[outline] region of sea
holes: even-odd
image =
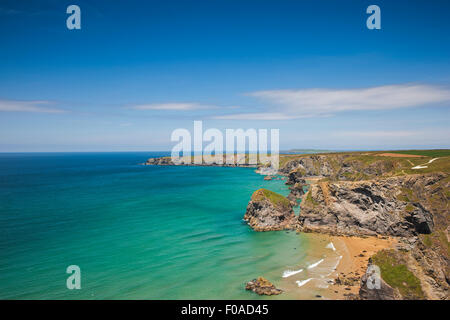
[[[314,237],[293,231],[255,232],[242,220],[253,191],[263,187],[287,196],[289,190],[280,177],[267,181],[252,168],[172,166],[145,166],[141,164],[151,157],[167,156],[167,152],[93,152],[89,153],[0,153],[0,299],[287,299],[312,298],[327,287],[327,276],[340,258],[327,239]],[[262,275],[286,292],[278,296],[260,296],[245,289],[245,283]],[[67,268],[74,265],[80,268],[80,289],[69,289]]]

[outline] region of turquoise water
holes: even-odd
[[[287,189],[281,180],[266,181],[251,168],[144,166],[138,165],[149,157],[163,155],[158,153],[29,153],[25,154],[0,154],[0,299],[262,299],[258,296],[244,290],[245,282],[262,275],[277,283],[286,267],[300,265],[305,257],[308,241],[303,235],[285,231],[260,233],[254,232],[242,221],[246,206],[253,191],[262,186],[287,195]],[[81,269],[81,290],[67,290],[65,269],[70,265],[78,265]]]

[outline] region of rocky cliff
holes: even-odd
[[[348,153],[345,154],[309,155],[291,159],[287,157],[281,157],[280,173],[288,176],[288,182],[294,184],[297,179],[312,177],[328,178],[332,180],[349,181],[363,180],[385,176],[391,176],[403,171],[411,168],[410,162],[403,158],[396,158],[377,156],[372,154]]]
[[[270,231],[288,229],[296,229],[298,221],[293,211],[292,206],[288,199],[281,195],[266,189],[260,189],[254,192],[248,205],[244,218],[255,231]]]
[[[434,190],[448,175],[441,173],[427,175],[411,175],[364,181],[350,182],[346,181],[332,182],[321,182],[312,185],[301,205],[301,212],[299,219],[302,230],[326,232],[335,234],[356,235],[385,235],[407,237],[423,234],[429,234],[433,232],[434,222],[432,211],[435,205],[429,200],[434,195]]]

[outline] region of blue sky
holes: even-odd
[[[450,1],[366,1],[362,0],[322,1],[214,1],[2,1],[0,8],[0,151],[93,151],[170,150],[174,144],[169,137],[175,128],[192,129],[194,120],[203,120],[203,128],[280,128],[280,148],[366,149],[448,148],[450,133]],[[66,9],[71,3],[81,7],[81,30],[68,30]],[[366,9],[371,3],[381,7],[381,30],[368,30]]]

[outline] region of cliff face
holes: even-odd
[[[342,181],[338,182],[322,182],[312,185],[307,195],[301,205],[301,213],[299,217],[301,228],[305,231],[315,231],[351,235],[383,235],[407,237],[423,234],[430,234],[434,228],[433,216],[431,212],[433,205],[427,200],[432,196],[433,190],[438,184],[446,178],[446,174],[432,174],[395,177],[374,180],[351,182]],[[420,198],[408,199],[414,194],[420,195]]]
[[[264,189],[260,189],[255,191],[248,205],[244,218],[255,231],[268,231],[288,229],[295,229],[297,225],[297,220],[292,208],[292,206],[288,199],[274,192]]]
[[[402,170],[411,168],[411,164],[406,159],[395,159],[387,157],[382,157],[370,155],[342,154],[329,154],[325,155],[312,155],[304,156],[291,160],[283,161],[279,172],[288,176],[288,183],[294,184],[298,178],[315,177],[329,178],[332,180],[346,181],[365,180],[385,176],[394,175]]]
[[[302,176],[322,176],[327,177],[331,175],[336,172],[335,168],[343,163],[344,156],[335,156],[331,157],[329,156],[313,155],[311,156],[303,157],[299,159],[292,160],[283,165],[280,169],[281,173],[289,175],[291,173],[298,173]]]

